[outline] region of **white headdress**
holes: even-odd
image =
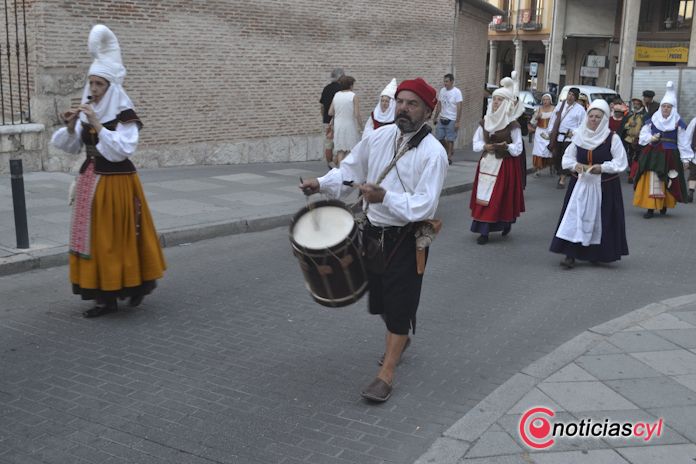
[[[395,78],[393,78],[390,83],[386,86],[380,95],[383,96],[387,96],[393,99],[394,99],[395,94],[397,89],[397,82]]]
[[[515,121],[523,114],[525,109],[523,103],[519,99],[520,90],[519,87],[519,80],[516,71],[512,71],[511,76],[512,81],[513,79],[513,87],[515,106],[513,110],[513,115]]]
[[[603,99],[595,99],[589,107],[580,127],[573,137],[572,142],[577,146],[588,150],[592,150],[603,143],[607,138],[611,132],[609,125],[610,109],[608,103]],[[595,109],[602,110],[602,118],[597,128],[594,130],[588,129],[588,120],[590,112]]]
[[[386,96],[390,98],[390,102],[387,111],[382,111],[380,104],[379,100],[372,114],[375,120],[382,123],[389,123],[395,121],[395,101],[394,97],[397,87],[396,79],[394,78],[385,88],[380,95],[380,101],[382,96]]]
[[[519,82],[517,76],[517,72],[513,70],[510,77],[513,81],[513,89],[515,97],[516,99],[519,95]]]
[[[89,69],[88,76],[97,76],[107,80],[110,85],[105,94],[98,103],[91,104],[101,123],[114,120],[122,111],[133,108],[133,104],[121,86],[126,75],[126,70],[122,63],[121,50],[115,34],[105,25],[98,24],[93,27],[88,37],[88,48],[94,60]],[[91,103],[89,98],[90,94],[89,81],[83,90],[82,104]],[[79,118],[84,122],[88,122],[86,117],[82,112]]]
[[[661,131],[671,131],[675,129],[680,119],[677,109],[677,103],[676,94],[673,82],[669,81],[666,86],[666,92],[660,103],[660,105],[667,103],[673,106],[668,118],[663,118],[661,108],[656,111],[651,118],[651,121],[656,128]]]
[[[517,119],[525,109],[519,102],[515,93],[515,84],[512,78],[506,77],[501,80],[501,86],[493,92],[492,97],[502,97],[504,100],[500,105],[496,111],[493,111],[493,101],[489,104],[486,115],[484,117],[484,128],[487,132],[492,133],[503,129],[509,124]]]

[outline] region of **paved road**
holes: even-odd
[[[375,376],[384,332],[377,319],[366,314],[364,301],[342,310],[328,310],[313,304],[306,293],[284,229],[227,237],[166,250],[170,269],[157,292],[140,308],[93,320],[84,320],[79,312],[89,306],[70,295],[64,266],[0,278],[0,464],[9,463],[355,463],[410,462],[422,454],[437,437],[481,399],[523,367],[584,330],[651,302],[693,292],[692,266],[686,259],[694,248],[695,207],[683,204],[667,217],[644,221],[633,207],[626,208],[631,256],[615,265],[560,270],[557,257],[547,251],[563,196],[549,177],[530,178],[527,191],[527,210],[508,239],[493,238],[487,246],[478,246],[468,228],[468,193],[442,199],[439,215],[446,227],[435,243],[424,284],[417,335],[398,372],[396,390],[390,402],[376,407],[361,401],[358,391]]]

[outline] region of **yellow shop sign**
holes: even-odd
[[[688,60],[688,55],[689,49],[685,47],[672,47],[658,48],[654,47],[636,46],[635,61],[664,62],[681,62],[686,63]]]

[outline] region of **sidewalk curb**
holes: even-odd
[[[246,233],[259,232],[289,225],[294,213],[271,216],[242,219],[232,221],[216,222],[159,231],[159,240],[162,247],[166,248],[188,243],[220,237]],[[0,277],[40,269],[45,269],[68,264],[68,245],[22,252],[0,259]],[[442,189],[441,196],[447,196],[472,191],[473,182],[446,187]]]
[[[552,374],[571,362],[584,353],[594,344],[607,338],[615,333],[665,312],[687,305],[696,303],[696,294],[689,294],[652,303],[614,319],[590,328],[531,364],[500,386],[475,406],[438,438],[428,450],[413,464],[456,464],[480,437],[511,408],[537,385]]]

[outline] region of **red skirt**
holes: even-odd
[[[521,166],[519,157],[510,157],[503,159],[489,204],[486,206],[477,204],[476,200],[480,163],[477,169],[470,201],[470,206],[473,220],[490,223],[505,222],[512,222],[525,211]]]

